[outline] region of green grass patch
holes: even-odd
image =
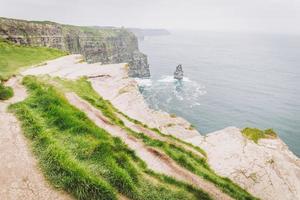
[[[4,86],[0,81],[0,100],[6,100],[10,98],[14,95],[13,89],[10,87],[8,87]]]
[[[267,138],[277,138],[277,135],[273,129],[259,130],[261,129],[255,128],[247,128],[249,127],[242,129],[242,134],[249,139],[254,141],[256,143],[260,140],[258,139]]]
[[[3,79],[7,79],[11,76],[17,73],[22,67],[26,67],[43,62],[43,61],[53,59],[62,56],[67,55],[67,53],[57,49],[48,48],[44,47],[32,47],[19,45],[0,39],[0,75]]]
[[[29,92],[29,97],[24,101],[10,106],[10,110],[15,113],[22,124],[26,137],[30,139],[33,149],[46,176],[55,187],[63,189],[70,193],[78,199],[116,199],[119,192],[131,199],[142,200],[166,199],[171,200],[190,199],[196,199],[200,196],[204,199],[211,199],[207,194],[200,189],[196,189],[191,186],[160,174],[150,173],[145,163],[136,156],[134,152],[127,147],[119,138],[113,137],[108,133],[94,124],[85,114],[69,104],[61,92],[52,85],[34,77],[29,76],[24,78],[23,83],[27,88]]]

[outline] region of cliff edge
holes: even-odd
[[[47,21],[28,21],[4,18],[0,18],[0,37],[19,44],[34,46],[42,46],[60,49],[71,53],[82,54],[87,62],[90,63],[100,62],[104,64],[115,63],[129,63],[129,76],[134,77],[150,77],[150,72],[147,60],[147,56],[140,52],[138,48],[138,41],[135,35],[123,28],[106,27],[84,27],[68,25],[64,25]]]

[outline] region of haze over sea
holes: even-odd
[[[196,127],[202,135],[230,126],[235,126],[240,128],[249,127],[256,127],[262,129],[273,128],[288,145],[291,150],[299,156],[300,152],[300,35],[231,33],[211,32],[199,32],[177,31],[165,36],[147,37],[139,43],[141,51],[148,55],[151,72],[151,80],[139,80],[141,90],[150,107],[173,113],[186,119]],[[179,63],[183,65],[185,79],[180,83],[173,79],[174,70]]]

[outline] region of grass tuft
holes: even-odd
[[[277,138],[277,135],[273,129],[268,129],[264,130],[264,131],[257,128],[247,128],[249,127],[242,129],[242,133],[243,135],[251,140],[252,140],[256,143],[258,143],[259,139],[268,138]]]
[[[0,84],[0,100],[6,100],[10,98],[14,95],[13,89],[10,87],[8,87],[4,86],[1,82]]]

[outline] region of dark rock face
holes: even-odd
[[[129,64],[129,76],[138,77],[149,77],[150,75],[149,66],[147,60],[147,56],[140,52],[138,48],[138,42],[134,34],[122,28],[116,28],[110,27],[106,28],[96,27],[83,27],[67,25],[63,25],[51,22],[36,22],[30,21],[0,18],[0,37],[4,38],[18,44],[37,46],[43,46],[60,49],[72,53],[77,53],[81,54],[85,57],[86,61],[91,63],[100,62],[104,64],[113,63],[121,63],[125,62]]]
[[[174,79],[181,80],[183,79],[183,74],[182,65],[178,65],[176,68],[176,71],[174,73]]]

